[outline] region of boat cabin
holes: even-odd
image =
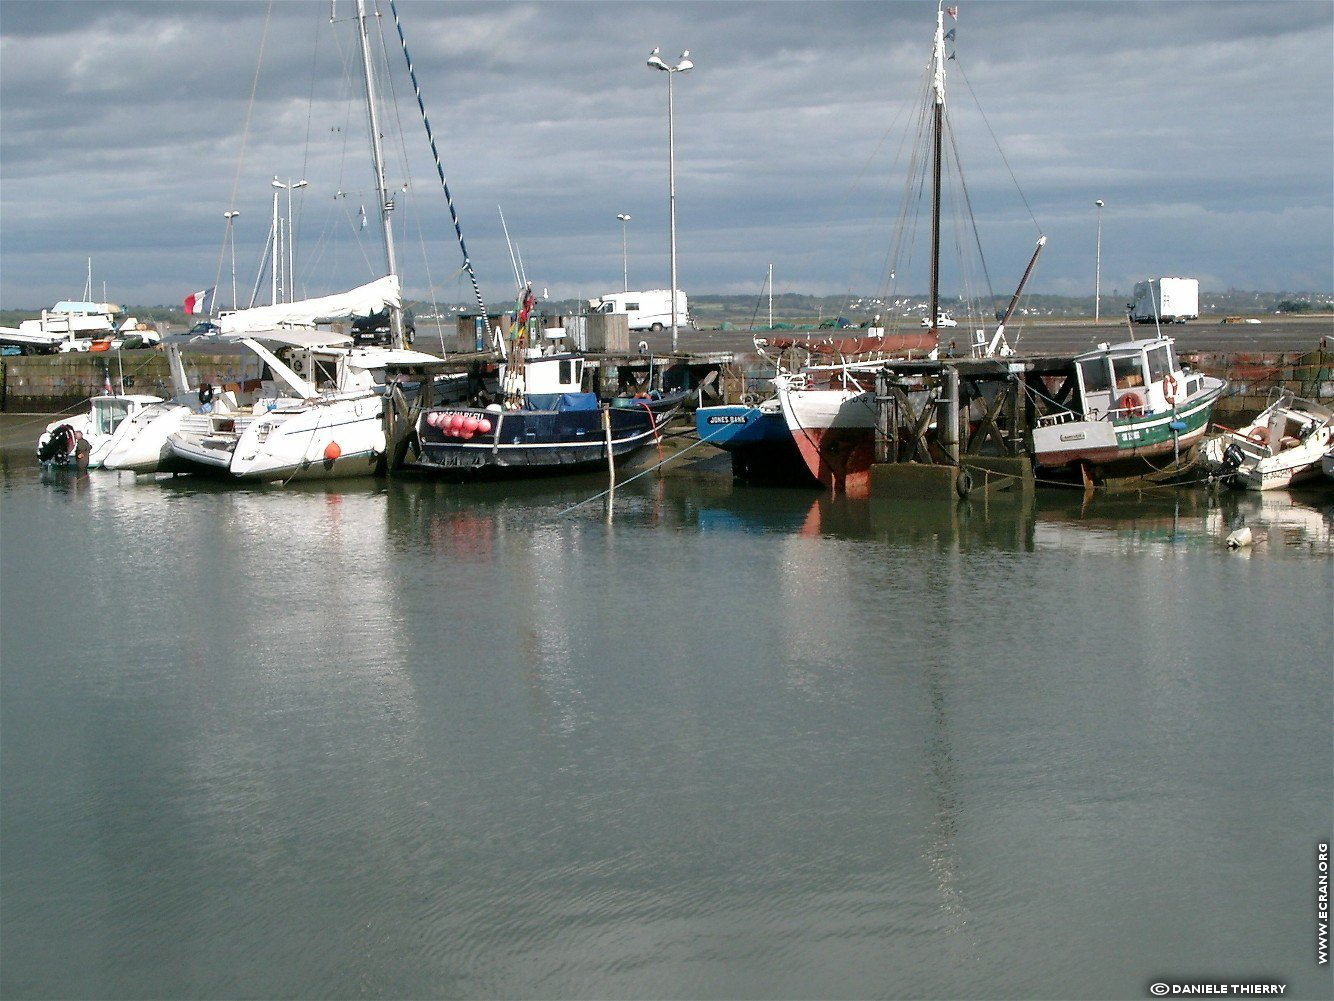
[[[527,358],[524,363],[525,385],[528,396],[578,393],[582,391],[584,365],[584,358],[577,354],[555,354]]]
[[[95,436],[110,436],[125,419],[147,406],[161,401],[160,397],[144,395],[128,395],[114,396],[109,395],[91,398],[91,403],[86,433]]]
[[[1077,356],[1074,361],[1079,392],[1085,419],[1105,418],[1117,420],[1170,410],[1198,389],[1199,377],[1184,372],[1177,358],[1172,338],[1156,338],[1113,345],[1103,344],[1093,351]]]

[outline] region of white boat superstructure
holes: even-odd
[[[1207,468],[1241,488],[1261,491],[1299,484],[1322,475],[1324,461],[1334,442],[1334,411],[1316,402],[1296,397],[1289,390],[1280,391],[1252,422],[1237,430],[1227,430],[1203,444],[1201,457]]]
[[[237,338],[234,342],[258,358],[263,367],[258,391],[253,396],[228,391],[215,398],[212,407],[177,415],[178,427],[166,437],[173,465],[187,471],[216,473],[245,480],[279,480],[370,475],[377,471],[385,452],[383,375],[386,365],[426,364],[439,361],[436,356],[404,349],[367,347],[353,349],[350,337],[319,331],[276,331]]]
[[[108,394],[91,398],[89,412],[57,420],[48,424],[37,442],[37,456],[43,463],[64,464],[76,460],[73,432],[80,432],[91,447],[88,460],[89,469],[102,466],[114,434],[123,422],[150,407],[163,401],[159,396],[124,394],[118,395]]]

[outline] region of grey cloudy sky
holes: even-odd
[[[471,254],[488,302],[508,301],[514,284],[498,206],[533,282],[556,297],[592,296],[621,286],[621,213],[627,213],[631,287],[665,287],[668,275],[666,76],[644,65],[655,45],[671,60],[688,48],[696,69],[674,77],[680,286],[690,292],[759,294],[771,263],[778,292],[876,292],[905,176],[897,140],[928,59],[937,6],[931,2],[613,2],[461,3],[402,0],[399,10]],[[1334,279],[1334,3],[1311,2],[960,2],[950,84],[952,115],[974,213],[997,293],[1013,288],[1040,228],[1050,238],[1031,290],[1080,296],[1094,289],[1095,199],[1102,200],[1102,281],[1106,292],[1158,274],[1197,276],[1205,289],[1330,290]],[[373,213],[363,111],[350,84],[351,25],[331,22],[329,0],[253,3],[0,0],[0,306],[30,308],[81,295],[89,257],[97,296],[135,304],[170,303],[221,278],[220,301],[232,304],[223,212],[235,207],[237,278],[247,297],[268,231],[273,176],[310,181],[296,200],[298,293],[320,295],[383,273],[375,228],[359,229],[360,204]],[[400,122],[388,121],[391,183],[410,185],[396,214],[401,268],[409,296],[467,300],[457,247],[398,50],[390,51]]]

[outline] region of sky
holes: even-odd
[[[762,295],[772,266],[774,292],[881,294],[906,197],[907,146],[935,30],[936,2],[401,2],[397,8],[470,257],[487,303],[513,301],[516,270],[552,298],[589,298],[615,289],[669,286],[668,78],[645,64],[655,46],[672,65],[686,49],[695,68],[672,76],[679,287],[691,293]],[[1078,296],[1128,290],[1145,277],[1196,276],[1204,290],[1331,291],[1334,275],[1334,2],[959,1],[950,48],[948,110],[978,236],[947,226],[946,245],[980,243],[994,293],[1012,292],[1040,233],[1049,237],[1029,291]],[[272,225],[274,180],[308,182],[291,196],[296,295],[326,295],[385,273],[349,1],[303,0],[200,2],[0,0],[0,308],[38,308],[83,295],[90,259],[95,300],[166,305],[216,283],[220,306],[232,306],[233,245],[238,299],[249,300]],[[386,0],[382,1],[385,148],[399,270],[412,299],[468,301],[472,294]],[[895,288],[925,291],[925,256],[895,257]],[[226,211],[239,211],[229,243]]]

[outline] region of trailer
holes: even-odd
[[[1134,300],[1127,305],[1131,321],[1138,323],[1181,323],[1198,318],[1198,280],[1193,278],[1164,277],[1139,282],[1134,285]]]

